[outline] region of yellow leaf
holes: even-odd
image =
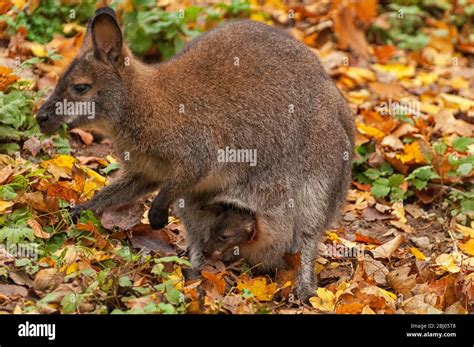
[[[336,298],[333,292],[330,291],[324,288],[321,287],[317,289],[317,297],[311,297],[309,300],[312,306],[317,309],[321,311],[327,312],[331,312],[335,310]]]
[[[454,254],[450,253],[452,254],[442,254],[436,258],[436,264],[439,266],[444,270],[453,273],[457,273],[460,271],[460,267],[457,264],[457,260]]]
[[[457,109],[459,109],[462,111],[467,111],[472,108],[474,108],[474,101],[471,100],[460,96],[445,93],[441,93],[441,98],[445,101],[445,105],[446,107],[453,106]]]
[[[71,172],[76,159],[74,157],[67,155],[59,155],[50,160],[43,161],[40,166],[48,170],[52,174],[55,179],[59,179],[60,177],[65,178],[70,178]]]
[[[456,224],[456,227],[458,231],[463,233],[465,235],[463,236],[474,238],[474,228],[470,227],[467,227],[460,224]]]
[[[410,250],[412,254],[416,257],[416,259],[423,261],[427,259],[426,258],[425,256],[419,249],[415,247],[411,247]]]
[[[430,103],[425,102],[421,102],[420,104],[420,108],[421,112],[428,114],[436,114],[440,111],[440,107]]]
[[[262,301],[270,301],[273,297],[277,290],[277,283],[273,283],[267,284],[267,280],[263,277],[259,277],[252,279],[245,277],[240,277],[237,282],[237,288],[241,293],[245,289],[251,292],[257,300]]]
[[[326,234],[328,235],[326,236],[328,240],[335,241],[339,240],[339,236],[335,233],[334,232],[330,232]]]
[[[439,77],[437,73],[433,72],[420,72],[412,81],[415,85],[422,86],[428,85],[436,82],[438,78]]]
[[[407,223],[407,220],[405,216],[405,210],[402,202],[394,202],[392,206],[392,210],[391,214],[397,217],[401,223]]]
[[[78,269],[78,263],[76,262],[72,262],[74,263],[69,264],[66,269],[66,275],[68,275],[77,271]]]
[[[176,266],[175,270],[170,274],[169,273],[168,281],[174,285],[176,289],[181,290],[183,289],[184,285],[185,279],[182,273],[181,268],[180,266]]]
[[[8,201],[6,201],[0,200],[0,213],[2,213],[9,209],[10,207],[14,205],[14,202]]]
[[[32,43],[30,47],[31,51],[36,57],[41,57],[39,58],[46,57],[48,53],[47,52],[45,48],[40,44],[35,42],[33,43]]]
[[[361,133],[370,137],[377,138],[375,139],[382,138],[386,135],[379,129],[363,124],[365,123],[357,122],[357,128],[359,131]]]
[[[376,76],[374,72],[368,69],[357,67],[347,67],[345,66],[341,68],[341,72],[347,77],[348,77],[353,80],[358,84],[361,84],[366,82],[369,81],[371,82],[376,81]]]
[[[271,25],[274,23],[270,20],[267,20],[263,14],[259,12],[260,13],[252,13],[250,17],[251,20],[260,22],[265,23]]]
[[[109,155],[107,155],[106,158],[109,163],[117,163],[117,161],[113,156]]]
[[[401,163],[406,163],[425,164],[426,160],[421,150],[420,146],[419,141],[414,141],[414,142],[407,144],[404,145],[404,154],[400,155],[397,155],[397,159],[398,158],[403,162]]]
[[[363,103],[370,98],[370,94],[368,90],[364,89],[363,90],[357,91],[353,91],[349,92],[348,96],[348,100],[352,103],[359,105]]]
[[[460,244],[459,248],[465,253],[471,256],[474,256],[474,239],[470,239],[470,240],[463,244]]]
[[[414,76],[415,72],[415,67],[411,65],[395,64],[382,65],[380,64],[374,64],[373,67],[376,70],[380,72],[389,73],[393,75],[398,79],[400,79]]]
[[[86,166],[82,165],[80,165],[81,170],[83,171],[90,177],[99,184],[105,185],[107,179],[99,174],[95,171],[91,169]]]
[[[21,10],[25,7],[27,1],[25,0],[10,0],[11,3],[16,7]]]
[[[73,31],[77,32],[81,32],[85,33],[86,32],[86,28],[76,22],[71,22],[73,23],[68,23],[64,24],[63,28],[63,32],[66,34],[69,34],[73,32]]]

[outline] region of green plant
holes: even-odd
[[[159,53],[162,59],[168,59],[184,47],[186,37],[196,37],[201,31],[188,29],[187,24],[191,22],[195,21],[202,8],[193,6],[189,7],[184,10],[176,12],[166,12],[156,6],[156,1],[132,1],[133,11],[123,14],[123,19],[125,30],[125,38],[131,48],[136,54],[143,55],[147,53],[154,47]]]
[[[7,22],[9,34],[13,35],[22,27],[27,30],[27,36],[28,40],[38,42],[43,44],[49,42],[52,38],[54,33],[63,33],[63,23],[76,21],[83,23],[93,15],[95,7],[95,1],[89,0],[81,1],[76,5],[67,5],[60,1],[56,0],[43,0],[39,6],[31,12],[16,9],[16,16],[14,17],[4,15],[0,16],[0,20],[4,20]]]

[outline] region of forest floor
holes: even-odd
[[[311,48],[348,100],[356,116],[357,133],[352,184],[339,222],[321,238],[315,269],[319,285],[309,303],[301,303],[291,292],[298,265],[297,255],[287,255],[292,269],[257,277],[243,261],[231,264],[210,260],[198,280],[186,281],[183,274],[190,265],[186,255],[185,231],[178,219],[171,217],[165,229],[153,232],[148,223],[147,214],[152,196],[118,209],[108,210],[100,217],[86,211],[74,225],[67,210],[70,204],[88,200],[117,174],[120,165],[114,155],[112,141],[82,130],[61,131],[49,137],[39,133],[33,114],[78,51],[84,35],[85,21],[59,22],[59,32],[47,39],[39,24],[41,5],[31,15],[14,9],[34,2],[12,1],[0,10],[0,194],[0,313],[378,313],[472,313],[474,301],[474,194],[472,187],[474,172],[474,44],[471,40],[473,5],[442,7],[436,5],[383,7],[375,1],[301,2],[284,3],[274,0],[261,5],[253,1],[214,8],[221,17],[203,21],[198,11],[188,7],[197,17],[183,24],[171,16],[167,20],[184,33],[178,39],[185,41],[191,36],[187,30],[205,30],[228,17],[247,17],[281,27]],[[139,46],[149,37],[135,37],[136,33],[126,33],[133,50],[147,60],[164,58],[179,48],[174,37],[171,46]],[[134,8],[133,2],[126,1],[118,5],[124,21],[137,14],[155,10]],[[165,1],[160,5],[169,13],[176,13],[182,4],[178,1]],[[57,24],[45,21],[51,27]]]

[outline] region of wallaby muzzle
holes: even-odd
[[[36,119],[41,131],[46,134],[50,134],[55,132],[60,126],[64,121],[63,116],[55,114],[55,101],[50,98],[41,106],[36,115]]]

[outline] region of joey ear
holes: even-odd
[[[123,39],[121,30],[114,11],[109,7],[102,7],[96,11],[96,14],[89,25],[88,34],[92,39],[92,44],[97,58],[113,64],[117,64],[122,56],[123,46]]]
[[[246,231],[247,231],[249,235],[248,242],[254,241],[256,239],[257,235],[257,227],[255,223],[252,223],[248,228]]]
[[[213,204],[205,205],[201,207],[200,206],[200,210],[211,212],[217,215],[222,213],[225,209],[225,206],[221,204],[217,203]]]

